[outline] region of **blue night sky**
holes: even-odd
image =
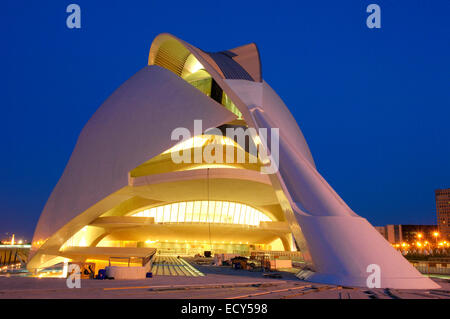
[[[206,51],[220,51],[256,41],[261,53],[264,79],[273,87],[293,113],[307,139],[319,171],[356,213],[367,218],[373,225],[436,223],[434,189],[450,187],[450,28],[448,20],[450,2],[445,0],[423,1],[251,1],[137,1],[32,1],[2,0],[0,17],[1,115],[0,238],[6,237],[6,232],[15,232],[17,237],[31,238],[42,208],[63,171],[82,128],[99,106],[117,87],[145,65],[152,40],[158,33],[169,32]],[[81,6],[82,28],[78,30],[66,28],[66,5],[76,3]],[[367,29],[366,24],[366,6],[375,2],[381,6],[381,29]]]

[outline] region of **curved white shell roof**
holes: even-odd
[[[170,139],[172,130],[177,127],[185,127],[193,131],[194,119],[202,119],[205,128],[219,126],[234,119],[235,115],[169,71],[157,66],[147,66],[138,72],[121,86],[102,104],[83,129],[64,172],[44,208],[36,228],[33,241],[47,239],[68,222],[102,199],[128,184],[128,173],[137,166],[174,145],[177,142]]]
[[[169,34],[162,34],[155,39],[149,57],[150,64],[154,62],[158,49],[165,41],[174,40],[197,59],[234,103],[249,126],[255,128],[280,128],[280,170],[269,177],[296,241],[306,257],[310,256],[316,272],[308,276],[310,280],[335,284],[365,286],[368,275],[366,271],[369,265],[374,264],[381,266],[381,286],[395,288],[437,288],[436,284],[423,276],[415,269],[365,220],[352,211],[317,171],[307,144],[295,120],[277,94],[262,80],[259,59],[256,46],[247,46],[235,49],[234,54],[244,54],[232,62],[233,70],[222,70],[227,63],[226,56],[220,55],[220,67],[212,56]],[[157,66],[147,66],[127,81],[110,96],[89,121],[81,133],[72,155],[62,176],[46,204],[38,223],[33,241],[48,239],[31,260],[29,268],[36,268],[46,260],[46,251],[55,252],[67,238],[58,238],[58,231],[65,227],[79,228],[100,214],[90,207],[97,207],[108,196],[129,184],[128,174],[132,169],[174,145],[169,133],[176,127],[186,127],[192,131],[194,119],[202,119],[204,127],[216,127],[235,119],[235,115],[170,71]],[[237,61],[256,81],[239,79]],[[252,61],[252,56],[258,57],[258,63]]]

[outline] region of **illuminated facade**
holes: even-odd
[[[133,214],[131,216],[144,217],[153,217],[155,223],[201,223],[230,224],[252,226],[258,227],[261,222],[271,222],[270,218],[258,210],[244,204],[220,201],[189,201],[187,202],[173,203],[146,209]]]
[[[434,243],[436,239],[435,239],[434,235],[437,231],[436,225],[387,225],[385,226],[375,227],[383,236],[388,241],[392,244],[413,243],[418,241],[426,243]]]
[[[310,272],[306,279],[322,282],[361,286],[366,285],[367,265],[376,263],[383,269],[381,282],[384,287],[404,288],[409,287],[422,288],[437,287],[434,283],[423,277],[386,242],[370,224],[351,210],[319,174],[307,144],[296,122],[280,98],[262,78],[259,54],[255,43],[216,53],[205,52],[169,34],[161,34],[154,40],[150,50],[148,65],[131,77],[108,98],[84,127],[64,172],[45,206],[35,231],[30,261],[27,266],[30,270],[42,269],[64,260],[104,260],[111,256],[142,256],[155,247],[162,254],[192,255],[206,251],[246,254],[256,250],[299,251],[314,272]],[[276,149],[259,135],[249,135],[244,142],[217,134],[229,128],[279,129],[279,162],[273,155]],[[194,133],[192,138],[180,143],[171,139],[171,132],[180,126]],[[215,161],[195,157],[214,147]],[[268,151],[268,158],[250,152],[251,146]],[[187,161],[177,162],[172,155],[181,151],[187,155]],[[243,161],[225,161],[230,148],[235,159],[241,157]],[[269,174],[262,174],[264,166],[280,167]],[[196,132],[195,120],[202,120],[203,130]]]
[[[440,238],[438,239],[446,241],[450,241],[450,189],[440,189],[435,191],[436,204],[437,220]]]

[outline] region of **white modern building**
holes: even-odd
[[[366,220],[352,211],[319,173],[304,137],[295,120],[281,99],[263,79],[258,49],[253,43],[223,52],[207,53],[169,34],[160,34],[151,45],[148,64],[117,89],[100,107],[83,129],[63,174],[48,200],[36,227],[28,269],[32,271],[49,267],[64,260],[101,263],[112,256],[143,256],[155,248],[163,254],[190,255],[203,252],[248,254],[253,251],[298,251],[313,271],[302,274],[304,278],[311,281],[352,286],[366,286],[368,265],[379,265],[382,287],[401,288],[436,288],[437,284],[422,275],[389,244]],[[172,155],[176,152],[201,152],[218,145],[245,153],[246,162],[198,161],[175,163]],[[216,127],[221,131],[231,128],[279,129],[279,143],[276,150],[271,148],[276,137],[270,133],[267,139],[257,135],[249,136],[247,143],[217,134],[217,130],[205,130]],[[175,128],[185,128],[194,133],[192,139],[179,143],[170,136]],[[252,145],[271,155],[266,159],[249,151]],[[202,120],[203,131],[194,132],[195,120]],[[266,167],[279,167],[268,174],[263,171]]]

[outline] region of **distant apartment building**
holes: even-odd
[[[439,228],[435,225],[387,225],[385,226],[379,226],[375,227],[390,243],[395,244],[399,244],[403,242],[407,243],[411,243],[416,241],[419,239],[423,241],[435,241],[433,234]]]
[[[437,221],[440,237],[444,240],[450,240],[450,188],[446,189],[441,189],[435,190],[436,207],[437,217]]]

